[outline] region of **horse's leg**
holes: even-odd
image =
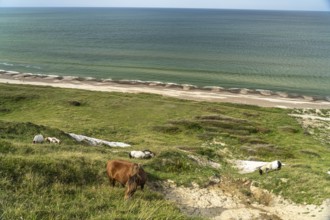
[[[110,186],[114,187],[115,185],[115,179],[109,177]]]

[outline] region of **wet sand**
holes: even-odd
[[[330,109],[330,102],[327,100],[309,96],[291,96],[285,93],[276,93],[266,90],[260,90],[238,89],[234,88],[230,89],[226,89],[219,87],[210,87],[198,88],[191,85],[166,84],[159,82],[126,81],[102,80],[95,79],[90,77],[84,78],[68,76],[42,75],[36,75],[28,73],[22,73],[10,71],[0,70],[0,83],[17,84],[55,87],[87,90],[94,91],[116,92],[129,93],[151,93],[175,98],[199,101],[236,103],[239,104],[254,105],[264,107],[295,108]]]

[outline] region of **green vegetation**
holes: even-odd
[[[188,186],[194,182],[202,186],[207,185],[211,176],[218,176],[238,180],[242,178],[254,180],[261,186],[296,202],[319,203],[330,196],[330,176],[326,173],[330,168],[330,147],[328,143],[315,138],[300,125],[295,118],[289,116],[289,110],[242,105],[188,101],[147,94],[131,94],[96,92],[45,87],[6,85],[0,84],[0,219],[191,219],[180,212],[173,203],[164,200],[163,196],[152,187],[155,182],[170,179],[179,184]],[[148,185],[143,193],[139,189],[130,201],[124,201],[124,188],[118,187],[111,190],[105,172],[106,161],[110,159],[128,159],[128,151],[133,149],[138,150],[150,149],[156,153],[156,157],[149,160],[132,160],[143,164],[149,178]],[[287,164],[281,171],[262,176],[256,173],[241,175],[229,164],[228,159],[251,159],[268,161],[278,159]],[[127,142],[133,147],[124,149],[101,146],[89,146],[75,142],[66,133],[71,132],[111,141]],[[61,138],[61,145],[49,144],[32,144],[33,136],[39,134]],[[221,168],[215,169],[192,158],[198,158],[203,161],[209,160],[221,164]]]

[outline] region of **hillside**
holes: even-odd
[[[0,219],[172,219],[193,219],[179,209],[173,201],[165,199],[161,185],[169,180],[182,187],[191,187],[197,184],[201,189],[211,185],[234,183],[235,187],[227,189],[238,195],[249,196],[251,201],[256,200],[248,189],[239,185],[254,182],[257,186],[299,204],[320,204],[326,199],[330,198],[330,177],[328,173],[330,166],[330,143],[326,134],[329,124],[324,124],[316,127],[302,122],[300,118],[289,114],[307,114],[302,110],[295,110],[271,108],[263,108],[255,106],[182,100],[149,94],[133,94],[101,92],[45,87],[0,84],[0,189]],[[129,150],[143,150],[148,149],[156,153],[156,157],[149,160],[132,160],[143,164],[149,178],[145,192],[138,191],[130,201],[123,201],[124,189],[119,187],[110,189],[105,170],[107,159],[128,159]],[[261,176],[257,172],[241,175],[230,162],[237,159],[265,161],[280,160],[285,164],[282,170]],[[104,146],[90,146],[76,142],[66,134],[70,132],[106,140],[124,142],[132,145],[132,148],[111,148]],[[33,136],[40,133],[46,136],[56,136],[63,142],[59,145],[51,144],[32,144]],[[323,110],[314,114],[329,118],[329,110]],[[212,167],[211,162],[219,165]],[[266,203],[260,199],[258,203]]]

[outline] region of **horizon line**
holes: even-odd
[[[329,12],[329,10],[313,10],[293,9],[257,9],[250,8],[252,9],[246,8],[210,8],[204,7],[206,8],[198,7],[167,7],[137,6],[129,6],[131,7],[125,6],[0,6],[0,10],[2,8],[106,8],[111,8],[126,9],[124,8],[131,9],[186,9],[207,10],[236,10],[257,11],[279,11],[306,12]]]

